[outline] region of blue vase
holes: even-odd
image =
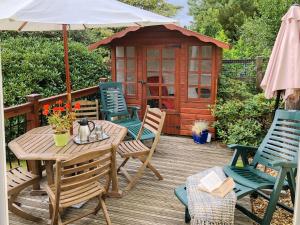
[[[192,133],[193,141],[198,144],[200,143],[200,141],[201,135],[198,135],[194,133]]]
[[[200,139],[199,142],[201,144],[205,144],[207,140],[208,132],[208,130],[206,130],[202,131],[202,132],[199,139]]]

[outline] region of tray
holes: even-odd
[[[105,133],[102,134],[102,139],[98,139],[94,141],[87,141],[81,142],[79,138],[79,136],[74,137],[73,140],[76,144],[81,145],[85,144],[89,144],[102,141],[103,140],[107,139],[110,137]]]

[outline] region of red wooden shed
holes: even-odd
[[[171,134],[190,135],[192,126],[195,120],[215,121],[208,106],[215,104],[217,91],[217,83],[222,61],[222,48],[228,49],[229,45],[214,39],[172,24],[164,25],[145,27],[130,27],[110,37],[95,43],[88,47],[92,50],[102,46],[111,46],[112,80],[123,83],[127,104],[140,106],[143,112],[147,104],[153,107],[158,107],[167,111],[167,115],[164,129],[164,133]]]

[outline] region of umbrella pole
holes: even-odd
[[[64,58],[65,68],[66,80],[67,98],[67,102],[70,106],[70,112],[72,112],[72,106],[71,89],[71,85],[70,70],[69,63],[68,46],[68,36],[67,25],[65,24],[63,24],[63,34],[64,52]],[[71,136],[73,133],[73,126],[71,126],[70,131]]]

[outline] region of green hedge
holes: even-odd
[[[61,38],[54,37],[48,38],[39,35],[33,36],[27,36],[7,35],[2,38],[1,44],[2,50],[2,68],[4,80],[3,82],[4,90],[4,99],[5,107],[25,102],[25,96],[32,93],[38,93],[46,97],[63,93],[66,89],[65,84],[64,55],[63,44]],[[110,75],[107,68],[108,54],[108,50],[104,49],[100,49],[96,51],[89,52],[86,45],[70,40],[69,43],[69,56],[72,85],[72,89],[77,90],[86,87],[92,86],[98,84],[99,77]]]
[[[214,125],[217,131],[217,135],[224,143],[231,144],[236,143],[246,145],[252,145],[257,146],[261,142],[272,122],[272,114],[274,107],[274,100],[267,100],[262,93],[253,94],[249,87],[250,85],[242,81],[223,76],[220,79],[218,94],[218,100],[216,105],[212,110],[217,119]]]

